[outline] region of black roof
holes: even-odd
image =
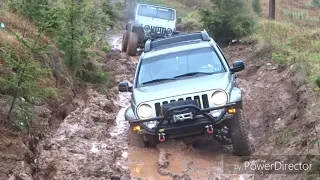
[[[168,45],[176,44],[184,42],[200,40],[205,41],[210,41],[211,39],[209,35],[206,30],[202,30],[204,31],[187,34],[182,34],[176,35],[169,37],[152,41],[150,38],[145,44],[144,52],[148,52],[152,50],[154,48],[160,47]]]

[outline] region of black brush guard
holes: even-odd
[[[158,131],[161,130],[165,132],[169,135],[172,134],[176,134],[189,132],[192,133],[192,131],[199,130],[204,130],[203,128],[208,125],[214,127],[219,123],[220,123],[223,118],[226,114],[229,108],[237,108],[239,104],[235,103],[230,103],[228,104],[223,106],[211,108],[200,109],[198,106],[189,104],[175,107],[172,107],[167,110],[163,116],[142,120],[134,120],[130,121],[130,124],[138,125],[141,124],[143,128],[148,134],[156,135],[160,132]],[[174,111],[184,109],[188,109],[186,108],[196,111],[198,116],[202,114],[203,117],[196,119],[191,120],[187,123],[171,125],[165,124],[164,126],[164,122],[168,120],[172,119]],[[220,109],[224,109],[224,110],[220,115],[220,116],[215,118],[210,115],[206,114],[211,112],[210,111],[218,110]],[[156,127],[152,129],[149,128],[143,124],[141,123],[149,122],[151,121],[158,121],[158,123]],[[188,134],[184,134],[185,136]]]

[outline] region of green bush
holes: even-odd
[[[201,17],[200,19],[203,24],[203,26],[217,42],[221,44],[221,45],[226,44],[231,40],[236,38],[240,38],[251,34],[254,30],[255,24],[255,20],[249,15],[249,11],[246,7],[246,2],[243,0],[211,0],[212,5],[211,8],[202,9],[200,12]]]
[[[105,82],[104,77],[105,75],[99,71],[95,70],[95,68],[88,69],[88,64],[90,64],[90,54],[87,49],[90,49],[94,43],[95,43],[106,27],[111,25],[114,17],[113,11],[107,11],[107,9],[112,7],[107,5],[110,2],[103,2],[103,5],[99,4],[95,4],[92,2],[81,2],[77,3],[74,1],[70,0],[58,9],[59,19],[59,23],[60,27],[56,34],[55,38],[60,49],[62,49],[64,53],[65,64],[73,74],[75,78],[80,78],[87,82],[92,81],[92,83]],[[108,50],[107,48],[103,48],[103,50]]]
[[[56,13],[52,7],[54,7],[52,1],[48,0],[9,0],[8,4],[11,9],[23,15],[31,20],[32,20],[40,27],[46,28],[46,31],[48,31],[52,32],[54,28],[55,29],[58,28],[58,17]]]
[[[254,11],[259,15],[260,15],[262,11],[261,2],[260,0],[252,0],[252,6]]]
[[[88,63],[79,70],[77,72],[76,76],[82,80],[83,81],[88,83],[99,84],[107,84],[109,80],[109,73],[103,71],[101,67],[98,67],[96,66],[92,63]]]

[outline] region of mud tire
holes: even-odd
[[[128,38],[127,53],[130,56],[136,56],[138,44],[138,34],[134,32],[131,32]]]
[[[248,132],[246,127],[246,123],[242,113],[242,109],[238,109],[238,111],[230,122],[231,138],[231,142],[233,147],[234,153],[237,156],[249,156],[254,152],[254,148],[252,144],[249,139]]]
[[[126,30],[123,34],[122,43],[122,51],[125,52],[127,51],[128,41],[128,35]]]
[[[148,135],[144,135],[138,134],[135,132],[134,132],[132,128],[129,128],[128,137],[128,141],[129,145],[138,147],[147,148],[145,147],[152,148],[156,147],[156,145],[158,141],[157,140],[154,136]]]
[[[149,135],[145,135],[143,136],[144,142],[145,147],[154,148],[155,148],[159,141],[158,140],[157,136]]]

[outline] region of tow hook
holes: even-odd
[[[164,142],[166,140],[165,135],[164,133],[159,133],[159,140],[160,142]]]
[[[208,125],[204,127],[207,129],[208,134],[213,134],[214,131],[212,125]]]

